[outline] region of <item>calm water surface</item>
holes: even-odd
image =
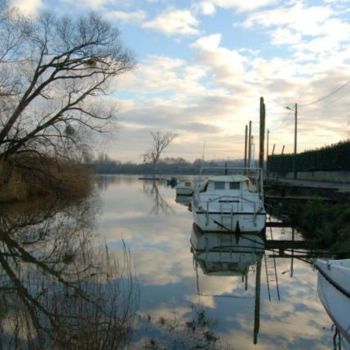
[[[157,343],[168,349],[172,343],[184,349],[191,343],[190,338],[207,339],[207,346],[238,349],[333,349],[331,322],[317,296],[317,274],[310,264],[297,259],[285,258],[275,259],[278,283],[277,289],[272,252],[266,251],[260,262],[251,264],[246,278],[234,271],[212,275],[195,262],[191,251],[192,215],[186,207],[175,202],[175,190],[160,183],[156,186],[149,182],[141,181],[136,177],[116,176],[98,177],[97,185],[101,208],[97,216],[96,231],[99,235],[97,242],[106,242],[111,252],[119,253],[123,248],[123,241],[130,251],[133,269],[139,288],[139,303],[137,325],[131,348],[145,347],[145,344],[150,344],[148,348],[156,348]],[[273,238],[287,239],[291,237],[290,229],[273,228]],[[257,281],[257,271],[261,272]]]

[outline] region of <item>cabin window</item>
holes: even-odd
[[[225,188],[225,182],[215,182],[214,185],[215,190],[224,190]]]
[[[233,190],[239,190],[240,188],[240,182],[230,182],[230,189]]]

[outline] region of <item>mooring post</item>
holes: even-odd
[[[245,137],[244,154],[244,169],[248,168],[247,167],[247,150],[248,134],[248,125],[245,125]]]
[[[265,112],[266,114],[265,108],[264,99],[262,96],[260,99],[260,121],[259,146],[259,167],[263,172],[264,166],[264,147],[265,129]]]
[[[251,136],[252,122],[250,121],[249,120],[248,137],[248,159],[247,164],[248,162],[247,166],[250,170],[251,167],[251,157],[252,141],[252,134]]]
[[[268,170],[269,162],[269,158],[268,160],[269,154],[269,138],[270,132],[268,128],[267,132],[266,149],[266,176],[268,179],[269,173],[269,168]]]
[[[294,130],[294,147],[293,166],[293,178],[296,179],[297,179],[297,167],[296,163],[297,151],[297,128],[298,110],[298,106],[299,105],[295,104],[294,111],[294,116],[295,118],[294,123],[295,121]]]

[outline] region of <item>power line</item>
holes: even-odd
[[[335,94],[350,84],[350,81],[348,81],[342,85],[329,93],[327,95],[323,96],[318,99],[308,103],[300,104],[298,105],[301,106],[308,106],[314,104],[315,104],[324,100]]]

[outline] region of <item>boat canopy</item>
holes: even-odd
[[[223,175],[221,176],[212,176],[208,178],[208,182],[247,182],[249,183],[250,181],[248,177],[241,175]]]

